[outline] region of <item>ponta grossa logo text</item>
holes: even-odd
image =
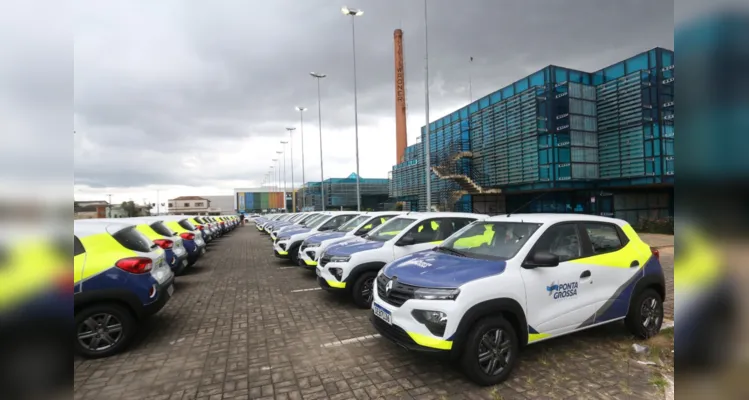
[[[558,284],[555,282],[553,282],[546,288],[549,294],[549,296],[553,296],[554,299],[557,299],[573,297],[577,295],[578,282],[574,281],[575,282],[562,283]]]

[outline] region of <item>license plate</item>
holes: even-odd
[[[174,287],[175,286],[171,285],[167,288],[167,292],[170,297],[173,295],[174,291]]]
[[[392,316],[390,312],[382,307],[373,302],[372,304],[372,308],[374,315],[386,322],[387,324],[392,325]]]

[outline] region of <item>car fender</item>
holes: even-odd
[[[526,315],[521,305],[515,299],[509,298],[497,298],[484,301],[473,305],[464,313],[452,338],[454,353],[460,354],[465,343],[465,339],[473,325],[479,320],[485,317],[492,316],[497,316],[503,314],[509,314],[515,320],[511,322],[517,330],[518,342],[521,347],[527,345],[528,341],[528,327]]]
[[[136,294],[129,290],[118,288],[110,288],[112,289],[85,290],[74,295],[74,309],[77,311],[89,305],[110,302],[117,303],[123,305],[132,312],[135,317],[139,319],[143,317],[143,312],[144,306]]]
[[[381,261],[372,261],[359,264],[350,270],[349,274],[347,276],[344,280],[348,285],[352,285],[361,275],[367,272],[374,272],[376,273],[386,265],[386,263]]]

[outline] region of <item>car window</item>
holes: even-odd
[[[560,262],[580,258],[582,254],[582,249],[579,235],[576,223],[564,223],[555,225],[549,228],[537,241],[531,254],[538,252],[547,252],[559,256]]]
[[[364,236],[365,239],[376,241],[385,242],[391,239],[397,235],[416,220],[411,218],[394,218],[372,230]]]
[[[150,252],[152,248],[159,246],[151,242],[148,238],[138,231],[132,226],[121,230],[112,235],[122,246],[130,250],[141,252]]]
[[[432,242],[440,240],[442,233],[440,232],[448,232],[452,233],[452,225],[448,219],[440,218],[435,219],[428,219],[421,222],[409,230],[404,237],[408,237],[409,236],[414,238],[414,244],[419,244]]]
[[[585,223],[584,226],[589,237],[595,254],[600,254],[612,252],[621,249],[623,245],[616,227],[610,224],[600,223]]]
[[[163,236],[172,236],[175,234],[169,228],[160,221],[156,221],[158,222],[155,222],[150,225],[153,230],[157,233]]]
[[[540,226],[540,224],[534,223],[504,222],[496,222],[486,221],[470,225],[466,225],[454,234],[437,249],[447,249],[449,253],[456,253],[467,257],[494,260],[507,260],[513,258]]]
[[[180,220],[178,223],[182,228],[187,230],[192,231],[196,230],[196,229],[189,221],[185,219],[186,220]]]
[[[342,232],[349,232],[356,228],[359,224],[360,225],[372,217],[365,215],[359,215],[338,227],[335,231]]]
[[[85,249],[80,240],[77,236],[74,236],[74,256],[76,256],[84,253]]]
[[[350,220],[357,216],[355,215],[341,215],[333,218],[328,221],[323,225],[322,224],[321,229],[334,229],[340,226]]]

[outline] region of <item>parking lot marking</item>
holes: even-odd
[[[287,266],[285,267],[281,267],[278,269],[282,270],[289,269],[295,269],[299,267],[291,266]]]
[[[304,292],[320,290],[322,289],[319,287],[315,288],[301,289],[296,290],[292,290],[291,293]]]
[[[343,345],[369,340],[382,337],[380,334],[375,334],[373,335],[367,335],[354,338],[331,342],[319,345],[321,347],[325,347],[325,348],[342,346]]]

